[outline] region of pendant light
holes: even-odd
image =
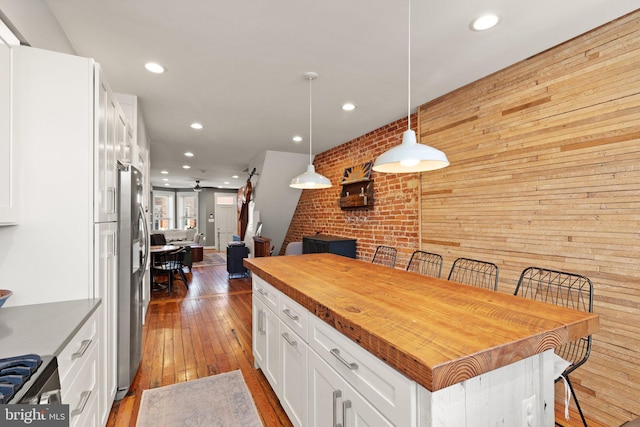
[[[197,180],[196,181],[195,180],[196,184],[195,187],[194,185],[193,191],[198,192],[202,191],[202,187],[200,187],[199,182],[201,181]]]
[[[319,76],[313,72],[307,72],[303,77],[309,81],[309,163],[306,172],[293,178],[290,183],[290,187],[298,189],[320,189],[332,187],[331,181],[324,176],[315,172],[314,166],[312,163],[312,88],[311,90],[312,82]]]
[[[411,14],[411,0],[409,0],[408,51],[408,129],[403,132],[402,143],[395,147],[390,149],[378,157],[374,162],[373,169],[378,172],[389,173],[407,173],[427,171],[443,168],[450,164],[444,152],[429,146],[417,142],[416,134],[411,128],[411,105],[410,101],[411,89]]]

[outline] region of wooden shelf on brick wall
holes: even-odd
[[[338,201],[338,206],[342,209],[348,209],[369,208],[374,206],[373,187],[374,181],[369,179],[355,182],[343,183],[340,198]]]

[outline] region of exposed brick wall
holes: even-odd
[[[382,245],[395,246],[398,250],[397,267],[404,268],[414,250],[418,248],[419,224],[418,218],[419,174],[384,174],[373,171],[371,177],[374,181],[374,206],[370,209],[344,210],[338,207],[343,173],[346,168],[372,161],[385,151],[399,144],[407,127],[407,117],[380,128],[318,155],[313,160],[317,172],[329,178],[333,184],[332,188],[320,190],[303,190],[281,250],[282,255],[289,241],[301,241],[302,237],[319,233],[357,239],[357,259],[370,260],[377,246]],[[417,118],[414,114],[411,121],[412,125],[417,123]]]

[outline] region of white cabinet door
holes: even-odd
[[[94,259],[95,287],[96,293],[93,297],[102,299],[103,319],[100,335],[101,351],[100,382],[103,400],[99,403],[99,413],[105,423],[117,390],[117,266],[116,246],[117,232],[117,223],[100,223],[95,225],[95,233],[94,237],[95,245]]]
[[[18,217],[17,158],[16,148],[12,133],[12,77],[12,51],[0,38],[0,225],[8,225],[17,223]]]
[[[332,368],[312,350],[309,350],[309,407],[308,426],[313,427],[338,426],[345,427],[375,427],[394,426],[391,422],[387,419],[356,391]]]
[[[281,384],[282,388],[280,398],[281,403],[294,426],[304,427],[307,423],[307,379],[308,357],[308,345],[293,330],[283,323],[281,323],[280,338],[280,348],[282,359],[282,377]]]
[[[269,309],[267,309],[263,302],[254,295],[253,298],[253,305],[254,363],[260,367],[275,393],[279,396],[281,388],[280,385],[281,379],[280,338],[279,334],[280,326],[280,319]]]
[[[116,139],[116,159],[125,164],[129,164],[130,162],[131,142],[127,119],[122,109],[118,103],[115,113]],[[117,100],[113,101],[117,103]]]
[[[323,427],[330,426],[335,427],[338,422],[341,422],[341,404],[345,392],[344,388],[345,384],[344,380],[312,350],[308,353],[308,400],[309,404],[308,423],[309,427]]]
[[[254,360],[254,367],[259,368],[266,365],[266,330],[263,324],[265,316],[264,312],[266,309],[263,302],[253,294],[252,301],[252,345]]]
[[[107,82],[103,77],[100,67],[96,63],[95,70],[95,100],[95,132],[94,141],[95,147],[94,166],[94,216],[96,222],[117,221],[116,193],[117,187],[116,142],[117,138],[116,129],[116,113],[118,109],[117,101]]]

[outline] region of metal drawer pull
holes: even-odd
[[[89,390],[81,393],[80,402],[78,406],[79,407],[75,409],[71,412],[71,416],[76,416],[82,414],[91,394],[91,390]]]
[[[291,319],[295,321],[297,321],[299,320],[299,316],[291,314],[290,309],[286,309],[282,311]]]
[[[257,290],[261,295],[266,296],[268,295],[268,291],[267,293],[264,289],[260,288],[257,288],[259,289]]]
[[[340,353],[339,349],[335,348],[329,351],[335,357],[343,364],[351,370],[357,370],[358,368],[358,364],[354,362],[350,363],[343,358],[340,354]]]
[[[347,423],[346,420],[347,416],[346,418],[347,409],[351,408],[351,401],[349,400],[345,400],[342,405],[343,409],[343,415],[342,413],[343,419],[343,426],[346,427]]]
[[[72,360],[82,357],[92,342],[91,338],[88,340],[82,340],[80,349],[71,355]]]
[[[286,332],[282,334],[282,336],[285,340],[286,341],[292,346],[296,346],[297,344],[298,343],[290,338],[288,333]]]
[[[335,427],[341,427],[341,425],[337,423],[337,416],[336,412],[337,406],[337,399],[341,397],[341,390],[337,390],[333,391],[333,422],[332,426]]]

